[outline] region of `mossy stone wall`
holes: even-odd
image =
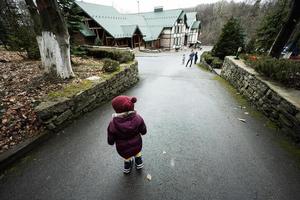
[[[79,117],[83,114],[92,110],[110,100],[114,97],[120,94],[136,84],[139,80],[138,73],[138,63],[136,61],[129,63],[125,64],[121,64],[119,70],[110,74],[106,74],[101,77],[97,80],[90,81],[88,80],[84,80],[83,88],[78,86],[80,90],[74,86],[70,87],[64,92],[64,91],[53,92],[46,100],[38,105],[35,110],[39,118],[47,130],[56,131],[63,128],[66,124],[70,122],[74,119]],[[73,90],[74,87],[77,89]]]
[[[252,69],[248,67],[240,60],[236,60],[232,57],[226,57],[223,66],[221,73],[221,76],[228,81],[245,97],[260,111],[272,121],[276,123],[285,133],[293,138],[297,143],[300,142],[300,105],[299,107],[300,96],[295,98],[294,93],[290,91],[293,89],[287,89],[280,86],[267,80],[263,77],[258,74]]]

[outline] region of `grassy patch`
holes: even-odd
[[[226,80],[219,76],[216,76],[212,79],[217,81],[226,88],[229,93],[233,96],[240,106],[242,106],[246,107],[248,112],[249,112],[249,115],[261,121],[265,121],[265,126],[270,129],[275,130],[277,131],[279,128],[275,123],[270,120],[252,106],[251,105],[245,97],[244,97],[231,85]],[[279,146],[287,152],[289,153],[292,158],[296,159],[297,165],[300,169],[300,150],[299,146],[295,145],[290,139],[285,136],[276,134],[275,141],[275,143],[279,144]],[[279,133],[281,132],[276,132]]]
[[[275,123],[270,120],[268,120],[265,125],[266,125],[266,127],[270,128],[268,129],[279,130],[279,128]]]
[[[116,70],[116,71],[110,73],[106,72],[101,75],[101,77],[103,77],[105,79],[109,79],[113,76],[118,73],[123,69],[122,65],[120,65]]]
[[[238,103],[238,104],[242,106],[249,107],[250,105],[250,103],[241,95],[239,93],[230,83],[221,77],[220,76],[219,76],[212,77],[214,78],[212,79],[217,81],[226,88],[235,99]]]
[[[220,76],[216,76],[212,79],[217,81],[226,88],[228,92],[232,95],[238,104],[243,107],[246,107],[248,112],[249,112],[249,115],[257,119],[262,120],[262,119],[267,121],[266,126],[273,129],[278,129],[276,125],[276,124],[269,120],[260,112],[253,107],[248,100],[239,93],[237,89],[233,87],[230,83],[221,77]]]
[[[233,87],[230,83],[221,77],[220,76],[216,76],[212,79],[215,80],[216,80],[224,86],[230,93],[238,103],[240,106],[245,107],[246,107],[249,114],[251,116],[257,119],[266,121],[265,126],[269,128],[274,130],[278,130],[279,128],[276,124],[263,115],[263,114],[250,104],[250,102],[243,96],[239,93],[237,89]]]
[[[203,65],[205,64],[199,63],[197,64],[198,68],[199,68],[203,71],[210,72],[210,70],[206,67],[208,66]]]
[[[34,159],[35,159],[33,155],[28,155],[24,157],[21,159],[21,162],[22,164],[34,161]]]
[[[286,151],[288,152],[288,153],[291,157],[296,159],[296,163],[298,168],[300,168],[300,148],[287,138],[283,136],[278,136],[280,137],[276,138],[276,141],[280,146],[282,148]]]
[[[81,91],[89,89],[93,84],[93,82],[88,80],[84,80],[78,83],[72,83],[66,86],[61,90],[52,92],[49,93],[48,96],[50,99],[53,99],[61,97],[70,97],[80,92]]]
[[[84,79],[84,80],[75,83],[71,83],[67,85],[62,89],[57,91],[53,91],[48,94],[46,100],[53,100],[64,97],[71,97],[82,91],[84,91],[91,88],[95,83],[92,81]],[[105,80],[112,78],[115,75],[124,69],[124,65],[122,63],[119,68],[115,71],[111,73],[105,73],[99,74],[100,79]],[[127,63],[126,66],[131,64],[132,63]]]

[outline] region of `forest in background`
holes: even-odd
[[[284,16],[286,14],[285,10],[288,6],[289,2],[287,1],[273,0],[245,0],[241,2],[228,1],[224,0],[216,3],[210,4],[201,4],[193,8],[184,9],[189,12],[197,12],[197,18],[201,21],[202,25],[201,34],[200,39],[203,44],[207,44],[211,45],[215,44],[218,38],[225,23],[232,17],[239,19],[241,24],[244,31],[246,42],[247,44],[250,40],[254,40],[257,36],[257,32],[259,28],[263,26],[264,21],[264,16],[273,12],[277,9],[281,9]],[[279,30],[281,25],[282,24],[278,24]]]

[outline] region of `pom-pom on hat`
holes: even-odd
[[[134,104],[137,100],[137,98],[136,97],[122,96],[116,96],[112,101],[112,106],[114,109],[116,113],[121,113],[130,111],[134,111]]]

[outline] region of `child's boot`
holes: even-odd
[[[125,174],[129,174],[131,171],[133,164],[133,159],[132,158],[128,160],[125,160],[124,163],[124,167],[123,171]]]
[[[136,169],[142,169],[144,165],[143,161],[142,156],[137,156],[139,157],[135,157],[135,163]]]

